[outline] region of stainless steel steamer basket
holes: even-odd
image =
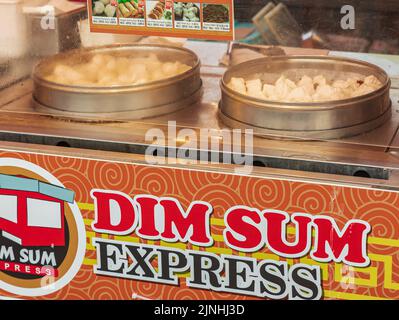
[[[316,139],[328,139],[341,138],[355,135],[372,130],[386,122],[391,118],[391,103],[389,94],[391,82],[385,71],[374,65],[364,62],[345,58],[316,56],[283,56],[263,58],[249,61],[230,68],[224,75],[221,82],[222,96],[220,104],[220,115],[223,122],[230,127],[245,129],[245,128],[254,129],[255,134],[277,137]],[[240,77],[246,80],[259,78],[268,83],[274,83],[281,75],[285,75],[289,79],[297,81],[304,75],[314,76],[322,74],[329,80],[344,79],[354,76],[365,76],[374,75],[384,84],[381,88],[369,94],[359,97],[344,100],[316,103],[282,103],[258,99],[240,94],[226,86],[232,77]]]
[[[53,56],[40,62],[34,69],[33,74],[34,87],[33,98],[36,107],[43,111],[47,111],[62,114],[79,114],[84,116],[137,119],[151,117],[176,111],[194,102],[199,99],[202,86],[200,75],[200,62],[198,56],[193,52],[184,48],[161,45],[154,45],[132,44],[130,45],[115,45],[84,49],[74,50]],[[174,77],[141,85],[104,87],[63,85],[48,81],[44,78],[53,70],[55,64],[64,63],[71,65],[87,60],[95,53],[99,53],[130,57],[144,56],[154,52],[160,60],[166,62],[179,61],[193,67],[189,71]]]

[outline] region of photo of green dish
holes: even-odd
[[[189,2],[178,2],[174,3],[174,8],[175,20],[177,21],[196,22],[200,22],[200,12],[199,5]]]

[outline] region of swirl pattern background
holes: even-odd
[[[297,212],[327,215],[334,218],[341,229],[349,219],[359,219],[369,222],[372,226],[370,238],[399,239],[399,193],[285,181],[183,170],[161,168],[130,164],[114,163],[92,160],[67,158],[35,154],[2,152],[0,157],[10,157],[27,160],[40,166],[49,171],[67,187],[75,191],[77,202],[91,205],[90,191],[94,188],[120,191],[133,196],[139,194],[174,197],[180,201],[185,210],[193,200],[210,202],[214,209],[212,220],[223,219],[225,212],[234,205],[244,205],[261,209],[272,209],[285,211],[289,213]],[[133,294],[150,299],[249,299],[249,297],[203,290],[191,289],[185,286],[185,278],[181,279],[180,286],[171,286],[94,275],[92,264],[85,263],[77,275],[65,288],[44,298],[49,299],[131,299]],[[399,247],[387,245],[375,241],[367,246],[369,254],[378,257],[388,257],[388,259],[373,259],[370,267],[364,270],[360,269],[354,270],[354,277],[366,284],[374,269],[377,270],[376,284],[356,285],[346,288],[336,277],[336,264],[325,265],[323,271],[323,288],[328,291],[395,299],[399,299]],[[86,261],[93,260],[97,257],[91,245],[89,233],[93,233],[89,223],[94,217],[93,210],[84,208],[80,211],[86,220],[87,242]],[[218,239],[215,243],[215,248],[227,248],[220,238],[224,227],[219,224],[212,224],[212,233]],[[390,268],[391,272],[390,279],[391,283],[387,283],[386,272]],[[272,253],[263,248],[262,253]],[[9,294],[0,290],[0,294],[5,295]],[[290,262],[301,262],[300,258]],[[149,241],[140,240],[145,244]]]

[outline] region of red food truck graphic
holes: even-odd
[[[23,177],[0,174],[0,229],[3,237],[26,247],[41,246],[65,246],[65,218],[64,214],[65,206],[65,202],[73,203],[74,199],[74,192],[70,190],[54,185],[37,180]]]

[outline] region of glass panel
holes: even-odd
[[[62,227],[61,218],[61,208],[60,203],[28,198],[27,201],[27,222],[28,226],[38,227],[53,228],[59,229]]]
[[[18,218],[18,214],[17,205],[18,199],[16,196],[4,195],[0,195],[0,205],[1,203],[0,210],[0,218],[2,218],[12,222],[17,223]]]

